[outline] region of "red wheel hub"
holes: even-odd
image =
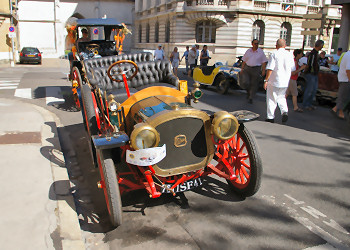
[[[233,138],[227,141],[222,142],[220,141],[215,143],[217,147],[217,151],[215,157],[219,164],[225,164],[226,167],[231,168],[230,170],[232,170],[236,176],[236,179],[230,180],[232,184],[238,188],[242,189],[246,187],[249,183],[251,176],[251,169],[250,162],[249,153],[247,149],[246,144],[240,135],[236,134]]]

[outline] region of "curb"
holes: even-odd
[[[83,241],[73,196],[70,191],[71,185],[67,171],[65,161],[58,136],[58,132],[57,127],[63,127],[58,117],[50,111],[31,103],[25,103],[33,106],[42,116],[45,122],[50,122],[53,126],[43,126],[41,131],[42,137],[42,146],[54,146],[55,150],[52,150],[52,154],[50,157],[55,159],[55,161],[50,160],[52,174],[54,185],[54,189],[57,200],[57,208],[56,215],[58,218],[59,234],[63,250],[68,250],[85,249],[85,245]],[[60,162],[59,165],[53,162],[56,161]]]

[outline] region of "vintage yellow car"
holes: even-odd
[[[152,199],[164,195],[173,195],[202,186],[205,176],[214,174],[227,180],[229,188],[237,194],[244,197],[254,195],[260,187],[262,171],[262,163],[256,140],[243,123],[258,118],[257,114],[247,111],[228,112],[224,111],[209,114],[192,106],[203,95],[197,83],[192,90],[188,90],[185,82],[181,82],[174,76],[170,61],[154,61],[151,53],[135,53],[82,60],[82,82],[79,97],[84,124],[88,135],[88,140],[95,165],[99,169],[100,179],[97,186],[103,190],[112,226],[119,226],[122,222],[122,194],[143,188]]]
[[[230,88],[240,89],[239,82],[239,73],[241,69],[237,67],[232,67],[226,66],[221,63],[215,63],[214,65],[210,66],[198,67],[194,68],[193,73],[193,80],[198,83],[204,87],[209,86],[215,86],[218,93],[222,94],[226,94]]]

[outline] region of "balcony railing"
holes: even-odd
[[[317,6],[308,6],[307,9],[307,13],[313,14],[314,13],[318,13],[320,8]]]
[[[228,4],[228,0],[219,0],[218,3],[219,6],[227,6]]]
[[[261,8],[266,9],[266,1],[254,1],[254,7],[257,8]]]
[[[196,0],[196,5],[206,5],[204,6],[210,5],[214,5],[214,0]]]

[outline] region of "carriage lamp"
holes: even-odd
[[[135,125],[134,129],[131,134],[130,139],[131,144],[132,148],[136,150],[140,149],[144,149],[148,148],[157,147],[159,143],[160,139],[159,133],[157,132],[155,128],[147,124],[143,123],[138,123],[140,124]]]
[[[120,104],[114,100],[114,96],[112,94],[108,96],[108,107],[111,112],[111,115],[116,115],[116,113],[118,109]]]
[[[230,139],[237,133],[239,126],[238,119],[237,121],[236,117],[226,111],[219,111],[214,114],[214,118],[212,122],[212,130],[215,136],[220,139],[222,140],[226,140]]]
[[[191,92],[192,98],[194,99],[194,103],[197,103],[199,98],[201,98],[202,94],[202,92],[199,88],[200,84],[199,86],[199,83],[195,83],[193,84],[194,88]]]

